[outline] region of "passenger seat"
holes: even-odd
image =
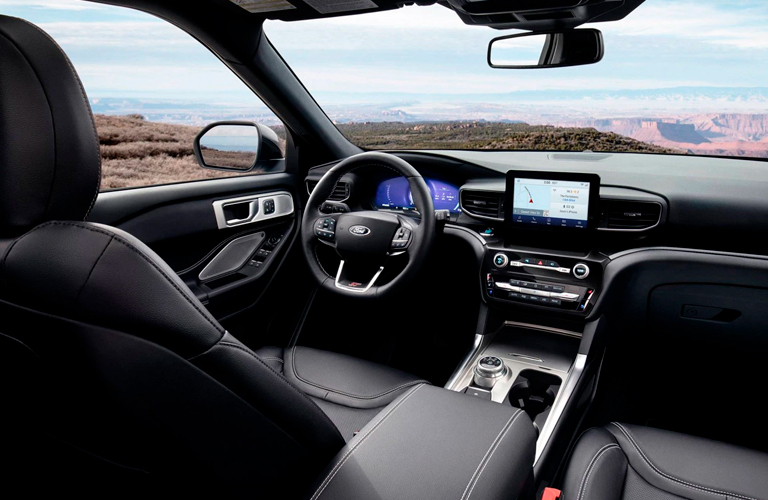
[[[674,500],[678,499],[701,500],[768,500],[768,454],[715,441],[657,429],[614,422],[606,426],[589,430],[581,436],[569,461],[562,488],[561,500]]]

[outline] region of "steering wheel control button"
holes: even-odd
[[[322,218],[316,220],[315,227],[315,233],[318,238],[325,240],[330,241],[334,240],[335,236],[336,220],[332,218]]]
[[[493,356],[485,356],[480,359],[475,368],[473,381],[478,387],[490,389],[495,385],[496,381],[506,373],[506,368],[503,362],[500,358]]]
[[[391,247],[394,250],[399,250],[403,249],[407,247],[411,236],[411,232],[408,228],[400,227],[396,232],[392,242]]]
[[[589,267],[583,263],[579,263],[574,266],[573,271],[573,275],[578,279],[584,279],[589,275],[590,271]]]
[[[497,268],[502,268],[507,266],[509,264],[509,260],[507,256],[503,253],[499,253],[494,256],[493,262],[494,264]]]

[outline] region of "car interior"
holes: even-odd
[[[768,200],[768,172],[764,160],[632,153],[465,150],[364,150],[345,138],[263,33],[266,18],[288,22],[399,9],[409,2],[378,0],[329,14],[297,0],[291,9],[249,12],[236,1],[98,0],[151,14],[189,33],[265,102],[286,126],[284,154],[272,129],[243,121],[219,122],[203,129],[194,141],[195,154],[202,168],[228,168],[210,144],[218,127],[246,128],[258,147],[245,169],[264,168],[265,173],[100,192],[101,160],[91,104],[71,60],[51,37],[27,20],[0,14],[0,345],[3,496],[30,498],[72,494],[82,498],[165,497],[359,499],[671,500],[768,499],[768,438],[759,404],[768,344]],[[595,63],[603,56],[600,34],[568,34],[610,22],[619,26],[643,0],[443,0],[438,4],[477,29],[515,29],[551,35],[543,66]],[[555,220],[536,207],[555,199],[571,213]]]

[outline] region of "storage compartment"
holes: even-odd
[[[315,487],[315,496],[327,500],[358,498],[385,500],[464,498],[468,497],[489,500],[516,498],[532,498],[532,469],[535,453],[535,433],[526,413],[510,407],[429,385],[419,385],[410,390],[389,405],[357,434],[328,466],[326,472],[319,477]]]
[[[538,433],[546,421],[562,382],[561,378],[553,374],[531,369],[527,369],[520,372],[513,384],[508,394],[508,401],[514,407],[524,410],[533,422]]]

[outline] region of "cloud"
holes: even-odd
[[[39,9],[49,9],[75,11],[92,10],[103,10],[104,6],[82,0],[0,0],[0,7],[6,6],[11,7],[25,7]]]
[[[66,48],[74,46],[90,48],[117,47],[121,46],[132,49],[139,47],[154,47],[161,48],[169,45],[188,45],[195,42],[185,33],[173,25],[162,21],[150,18],[146,21],[93,21],[85,22],[75,21],[38,23],[39,27],[51,35],[59,43]]]
[[[768,49],[768,6],[763,2],[722,2],[714,3],[683,1],[676,0],[665,2],[646,2],[622,21],[595,25],[601,30],[614,36],[667,37],[690,40],[696,40],[711,44],[718,44],[740,49]]]

